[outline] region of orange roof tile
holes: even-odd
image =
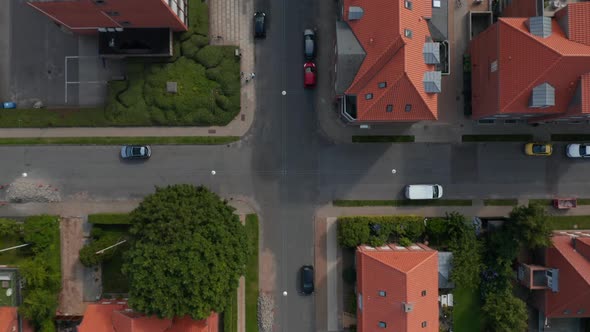
[[[17,328],[18,324],[17,307],[0,306],[0,332],[10,332]]]
[[[535,36],[529,32],[526,18],[500,18],[498,22],[475,38],[470,47],[472,66],[472,102],[474,118],[481,118],[496,114],[512,114],[516,115],[531,114],[552,115],[565,113],[576,92],[577,85],[582,75],[590,71],[590,46],[567,39],[556,20],[552,20],[552,34],[546,38]],[[555,106],[540,108],[529,108],[529,102],[533,88],[544,83],[548,83],[555,88]],[[590,3],[580,3],[590,8]],[[497,68],[494,72],[491,67]]]
[[[357,247],[357,291],[359,298],[359,310],[357,306],[358,327],[360,332],[376,332],[379,322],[384,322],[389,327],[395,327],[395,331],[439,331],[438,286],[438,259],[437,252],[421,244],[417,250],[397,250],[395,246],[388,246],[380,248],[372,248],[363,246]],[[414,305],[411,312],[404,312],[404,303]],[[384,291],[386,296],[380,296],[380,291]],[[422,327],[422,322],[426,322],[426,327]]]
[[[581,251],[574,250],[571,237],[566,235],[552,236],[553,247],[547,248],[546,259],[546,266],[559,269],[559,291],[554,293],[549,290],[544,291],[544,311],[546,316],[550,318],[567,317],[590,317],[590,256],[584,256]],[[577,238],[576,247],[580,247],[590,249],[590,238]]]
[[[126,304],[89,304],[86,309],[83,320],[78,329],[79,332],[218,332],[218,314],[214,313],[205,320],[194,320],[188,316],[172,320],[168,319],[160,319],[154,316],[149,317],[138,313],[125,310],[128,308]]]
[[[426,71],[435,71],[435,66],[425,64],[422,52],[426,38],[431,36],[425,19],[432,16],[431,2],[425,1],[412,1],[413,10],[405,9],[403,0],[344,0],[344,10],[347,14],[349,6],[358,6],[364,9],[363,18],[349,21],[346,14],[344,18],[367,54],[352,83],[345,93],[349,95],[357,95],[357,121],[407,121],[434,120],[438,118],[437,93],[425,93],[422,80]],[[405,28],[412,31],[411,39],[405,36]],[[363,97],[370,92],[374,97],[368,101]],[[379,82],[387,82],[386,88],[378,88]],[[405,112],[406,103],[412,105],[410,112]],[[393,112],[386,112],[387,105],[393,105]]]
[[[590,21],[590,6],[583,3],[571,3],[565,8],[557,13],[562,12],[559,16],[567,16],[568,36],[570,40],[586,45],[590,45],[590,29],[588,25]]]

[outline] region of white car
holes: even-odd
[[[443,193],[443,189],[441,185],[435,184],[417,184],[413,185],[407,185],[405,189],[405,195],[407,199],[415,200],[438,199],[442,197]]]
[[[590,144],[582,143],[584,144],[571,144],[567,145],[566,149],[566,153],[568,157],[573,158],[583,158],[590,157]]]

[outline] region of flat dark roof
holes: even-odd
[[[171,51],[171,39],[172,37],[170,29],[166,28],[126,28],[122,31],[106,32],[99,32],[99,55],[128,55],[132,56],[147,55],[170,55]]]

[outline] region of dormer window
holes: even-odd
[[[386,107],[386,112],[392,112],[393,110],[393,106],[392,104],[388,104]]]
[[[373,94],[371,93],[367,93],[366,95],[365,93],[365,98],[366,100],[370,100],[373,99]]]
[[[412,2],[408,0],[405,0],[404,3],[404,7],[407,9],[412,10]]]
[[[410,112],[412,107],[412,105],[410,104],[406,104],[405,107],[405,112]]]
[[[387,87],[387,82],[383,81],[385,82],[379,82],[378,84],[378,88],[382,89]]]
[[[382,328],[386,328],[387,326],[386,322],[380,321],[378,325],[378,327]]]
[[[412,30],[408,29],[404,29],[404,33],[405,37],[410,38],[412,38]]]
[[[381,290],[381,291],[378,292],[378,295],[381,297],[386,297],[386,291]]]

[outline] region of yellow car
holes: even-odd
[[[525,146],[525,153],[526,155],[535,156],[549,156],[551,155],[553,150],[552,145],[553,144],[545,143],[527,143]]]

